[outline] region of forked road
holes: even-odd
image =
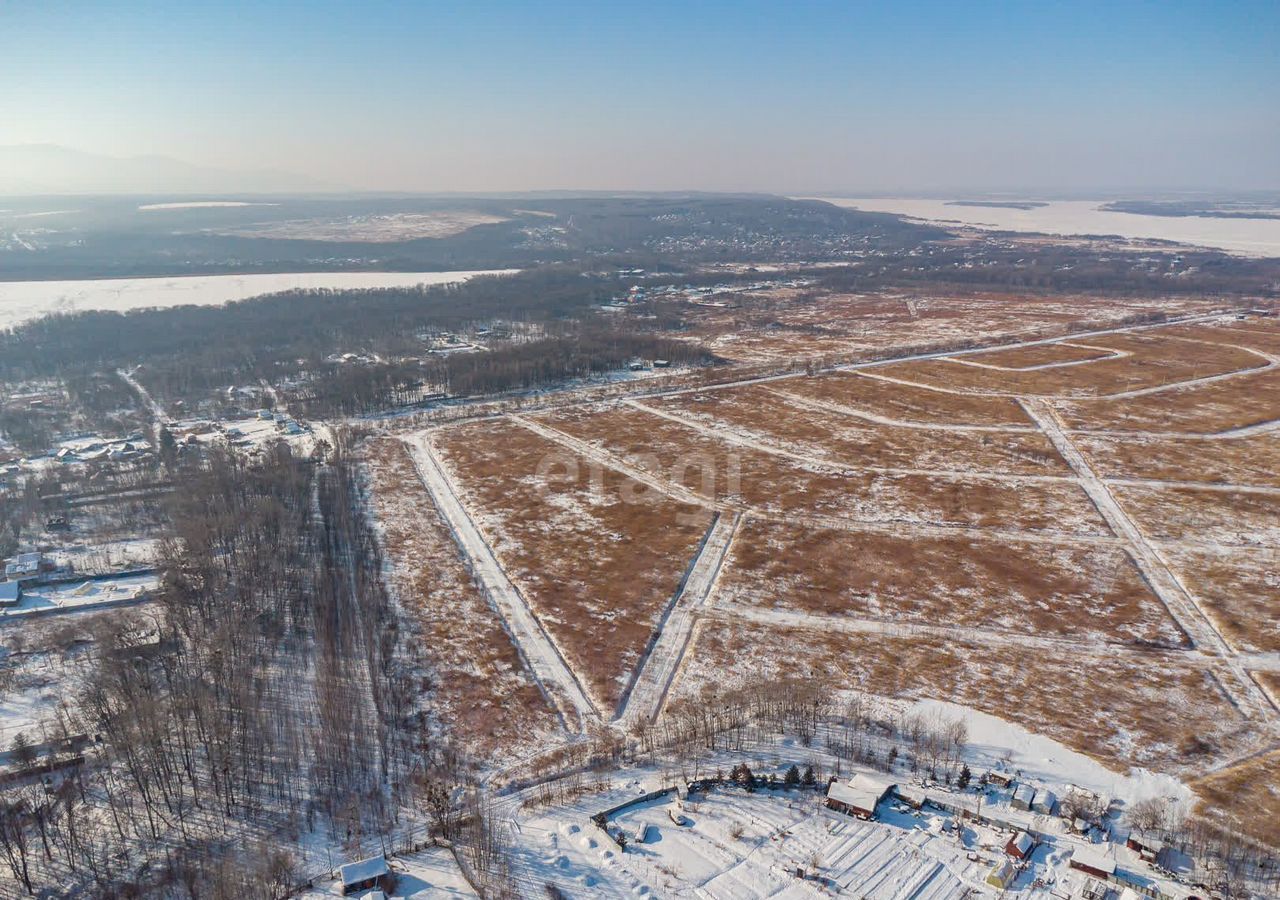
[[[715,585],[741,519],[741,514],[718,513],[664,620],[659,623],[656,640],[639,667],[635,680],[620,709],[617,720],[624,724],[640,721],[650,723],[656,720],[663,708],[670,688],[680,667],[691,638],[697,615],[704,607]]]
[[[599,718],[598,712],[573,672],[520,593],[506,575],[487,542],[460,501],[448,476],[436,458],[428,434],[419,434],[406,441],[420,478],[447,521],[457,543],[469,561],[485,593],[505,624],[515,645],[544,692],[560,711],[570,731],[576,723],[582,726]]]
[[[1149,585],[1193,642],[1197,649],[1220,657],[1232,676],[1218,679],[1241,712],[1251,717],[1258,716],[1265,721],[1271,711],[1270,702],[1243,669],[1232,650],[1197,605],[1145,535],[1118,503],[1108,487],[1094,472],[1084,456],[1069,439],[1051,406],[1041,399],[1023,398],[1019,400],[1027,413],[1041,428],[1058,451],[1079,476],[1081,485],[1109,525],[1125,541],[1138,568]]]

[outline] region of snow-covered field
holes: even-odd
[[[10,327],[49,313],[94,310],[126,311],[131,309],[191,305],[216,305],[266,294],[299,289],[360,289],[433,285],[462,282],[479,275],[512,273],[517,270],[492,270],[413,273],[383,272],[285,273],[59,281],[0,282],[0,328]]]
[[[840,206],[875,212],[893,213],[934,222],[956,223],[984,229],[1064,235],[1117,235],[1127,238],[1165,240],[1221,249],[1235,254],[1251,256],[1280,256],[1280,220],[1156,216],[1108,211],[1101,208],[1105,201],[1053,201],[1032,209],[948,205],[947,199],[887,198],[844,198],[823,197],[815,198]]]

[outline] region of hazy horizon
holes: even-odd
[[[419,7],[276,3],[176,10],[137,4],[0,7],[0,48],[16,76],[0,101],[0,145],[54,145],[117,160],[162,156],[182,163],[129,174],[135,179],[215,178],[209,188],[191,180],[191,192],[217,190],[216,171],[255,178],[253,190],[436,193],[508,193],[532,191],[736,191],[812,195],[1007,193],[1079,196],[1117,193],[1236,192],[1280,190],[1280,7],[1273,3],[1034,6],[920,4],[898,9],[752,4],[655,5],[636,10],[576,4]],[[75,184],[74,157],[15,174],[35,186]]]

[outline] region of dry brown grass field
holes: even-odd
[[[1013,370],[1028,369],[1041,366],[1057,366],[1066,363],[1080,364],[1105,359],[1115,354],[1113,350],[1088,343],[1086,338],[1079,342],[1058,342],[984,353],[975,356],[972,361]]]
[[[1124,486],[1111,488],[1113,493],[1148,536],[1164,541],[1202,541],[1233,545],[1280,547],[1280,494],[1260,494],[1226,490],[1202,490],[1193,488]]]
[[[1197,812],[1203,816],[1272,846],[1280,846],[1280,749],[1193,782],[1192,787],[1202,800]]]
[[[1182,549],[1166,552],[1173,568],[1191,592],[1208,612],[1225,638],[1239,651],[1280,653],[1280,551],[1266,550],[1230,553]]]
[[[957,537],[927,538],[791,526],[779,523],[749,521],[740,528],[717,589],[717,606],[739,605],[820,615],[864,617],[890,622],[910,622],[1114,641],[1142,640],[1179,646],[1186,638],[1123,550],[1115,547],[1054,547],[1027,544],[1018,547]]]
[[[664,478],[681,469],[681,484],[709,502],[740,504],[777,516],[828,516],[852,521],[982,528],[1009,528],[1091,535],[1106,534],[1106,526],[1079,485],[1068,482],[966,480],[914,474],[886,475],[849,467],[801,464],[790,459],[746,448],[631,407],[573,410],[539,417],[540,421],[590,443]],[[705,471],[715,476],[704,485],[702,477]],[[738,473],[736,492],[732,473]]]
[[[1182,338],[1165,337],[1158,331],[1104,335],[1088,339],[1091,345],[1121,351],[1130,355],[1103,359],[1084,365],[1025,371],[988,370],[968,363],[985,363],[984,354],[950,359],[918,360],[892,364],[877,370],[881,374],[931,386],[982,393],[1079,397],[1111,394],[1175,384],[1179,382],[1266,367],[1267,360],[1247,350]]]
[[[1275,463],[1280,457],[1280,430],[1246,437],[1215,439],[1146,437],[1135,435],[1122,437],[1084,434],[1073,435],[1078,447],[1085,452],[1096,471],[1103,477],[1132,478],[1280,487],[1280,467]]]
[[[677,687],[678,696],[696,696],[703,685],[763,675],[805,674],[882,695],[944,699],[979,709],[1054,738],[1121,771],[1137,765],[1191,776],[1255,743],[1255,727],[1240,716],[1209,672],[1161,666],[1158,654],[1074,655],[1018,647],[998,648],[963,641],[774,627],[742,622],[707,620],[698,627],[694,658]]]
[[[1089,295],[1051,296],[1012,292],[957,292],[941,294],[859,293],[781,286],[745,295],[726,295],[724,307],[690,306],[681,311],[690,328],[684,333],[705,343],[726,359],[750,363],[832,354],[844,355],[938,342],[958,343],[981,333],[989,342],[1029,339],[1100,327],[1129,317],[1158,313],[1177,315],[1208,311],[1218,305],[1210,300],[1159,298],[1101,298]]]
[[[1179,388],[1131,398],[1111,399],[1106,398],[1060,401],[1056,404],[1064,421],[1069,427],[1086,430],[1105,430],[1171,432],[1209,434],[1274,421],[1280,417],[1280,368],[1259,372],[1249,372],[1227,379]]]
[[[443,428],[434,435],[434,443],[461,488],[463,498],[508,575],[519,588],[564,655],[605,710],[617,702],[654,629],[659,616],[672,597],[712,518],[708,510],[672,502],[642,491],[629,478],[593,466],[519,425],[504,421]],[[545,483],[538,477],[541,465],[548,465],[553,480]],[[630,496],[649,502],[628,502]]]
[[[812,377],[791,379],[775,383],[778,391],[837,405],[893,420],[925,425],[1012,426],[1030,427],[1031,423],[1020,406],[1011,398],[974,395],[963,396],[916,386],[897,384],[869,376],[884,370],[878,367],[865,375],[853,372],[832,372]]]
[[[718,431],[737,429],[773,444],[842,465],[1050,475],[1070,475],[1070,470],[1045,436],[1035,433],[922,430],[880,425],[836,412],[792,405],[786,396],[767,385],[753,385],[742,388],[685,395],[647,403],[651,408],[694,419]]]
[[[458,744],[480,755],[501,753],[515,756],[558,729],[557,716],[530,675],[496,613],[487,603],[420,479],[403,442],[381,438],[366,444],[365,463],[373,509],[380,527],[382,544],[394,570],[393,589],[421,643],[430,666],[430,693],[440,721]]]

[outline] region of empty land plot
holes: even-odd
[[[1280,551],[1233,552],[1179,550],[1167,554],[1172,568],[1210,616],[1219,631],[1234,648],[1246,652],[1280,652]]]
[[[903,638],[876,634],[845,634],[709,620],[701,623],[677,692],[680,697],[696,697],[704,686],[756,682],[763,678],[799,675],[823,678],[843,688],[859,688],[879,695],[942,699],[990,712],[1087,754],[1122,772],[1135,765],[1176,773],[1197,773],[1255,743],[1258,737],[1207,671],[1162,664],[1159,656],[1133,658],[1131,653],[1084,658],[1012,647],[1005,650],[965,643],[962,639]]]
[[[586,462],[521,426],[504,421],[452,427],[437,432],[433,442],[461,488],[462,497],[509,577],[517,585],[570,664],[606,710],[614,708],[711,521],[711,512],[644,492],[630,479]]]
[[[1145,583],[1129,556],[1116,547],[1071,548],[1028,545],[1017,547],[959,537],[919,538],[800,527],[748,520],[739,531],[717,589],[717,606],[745,605],[831,616],[871,617],[885,621],[995,628],[1024,633],[1183,645],[1185,636]]]
[[[1175,487],[1126,486],[1111,486],[1112,493],[1148,537],[1163,541],[1204,541],[1232,545],[1280,547],[1280,495]]]
[[[1248,372],[1229,379],[1184,387],[1131,398],[1054,401],[1064,422],[1073,429],[1172,432],[1210,434],[1275,421],[1280,417],[1280,370],[1273,369],[1261,372]]]
[[[557,729],[556,715],[521,660],[496,613],[483,596],[416,471],[406,447],[399,440],[381,439],[369,443],[366,461],[372,504],[388,560],[392,565],[391,583],[411,629],[415,632],[430,667],[430,687],[434,715],[460,743],[482,756],[498,752],[517,756]]]
[[[710,502],[747,506],[774,516],[827,516],[868,523],[895,523],[976,528],[994,528],[1109,536],[1108,528],[1080,486],[1072,482],[979,481],[912,474],[880,474],[835,466],[806,464],[733,444],[629,406],[598,409],[580,409],[539,417],[541,422],[592,444],[671,483],[679,484]]]
[[[1280,750],[1247,761],[1193,782],[1189,785],[1199,796],[1202,802],[1197,810],[1200,815],[1238,831],[1273,847],[1280,847]]]
[[[764,384],[649,401],[646,406],[699,421],[704,426],[721,431],[736,430],[764,442],[843,465],[1068,476],[1072,472],[1043,433],[922,430],[881,425],[825,409],[797,408]]]
[[[1117,351],[1108,348],[1069,342],[1055,342],[1044,344],[999,350],[956,358],[972,363],[1015,371],[1026,370],[1070,364],[1074,366],[1117,356]]]
[[[922,425],[1009,426],[1032,427],[1032,423],[1015,400],[1006,397],[964,396],[917,386],[897,384],[854,372],[836,371],[818,376],[790,379],[778,383],[778,390],[812,400],[832,404],[887,419]],[[875,374],[885,370],[881,367],[876,367]]]
[[[1088,457],[1095,471],[1104,478],[1131,478],[1280,487],[1280,430],[1244,437],[1224,439],[1166,438],[1136,434],[1124,437],[1078,433],[1072,435],[1072,440]]]
[[[1085,365],[1017,372],[985,369],[943,359],[917,360],[892,364],[879,369],[879,373],[918,383],[958,390],[1000,394],[1027,394],[1072,397],[1094,396],[1153,388],[1192,380],[1257,369],[1269,365],[1265,358],[1244,349],[1161,335],[1157,332],[1099,335],[1089,339],[1090,344],[1128,353]],[[975,357],[980,362],[986,354]]]
[[[1268,353],[1280,354],[1280,325],[1273,321],[1259,320],[1210,325],[1191,325],[1170,327],[1169,333],[1192,338],[1242,346]]]

